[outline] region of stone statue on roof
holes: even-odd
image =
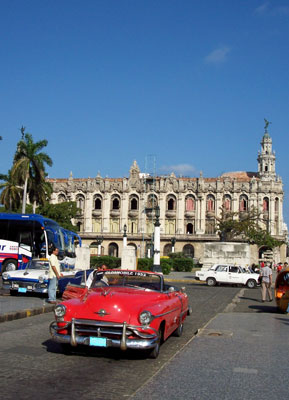
[[[272,124],[272,122],[270,122],[266,119],[264,117],[265,125],[264,130],[265,128],[265,133],[267,133],[268,132],[268,128],[269,124]]]

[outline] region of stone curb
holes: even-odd
[[[11,312],[0,315],[0,323],[3,322],[11,321],[13,320],[20,319],[37,315],[50,312],[54,310],[54,306],[52,305],[46,305],[48,306],[38,307],[40,308],[29,309],[18,311]]]

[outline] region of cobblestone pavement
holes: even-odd
[[[119,399],[128,398],[139,388],[143,385],[178,353],[194,335],[201,328],[218,313],[224,310],[240,290],[240,288],[230,287],[216,287],[210,288],[201,284],[190,283],[186,285],[193,312],[184,325],[184,332],[181,338],[171,337],[162,345],[160,355],[157,360],[147,359],[139,353],[133,352],[124,353],[114,349],[100,350],[82,349],[68,356],[63,353],[59,344],[53,342],[50,338],[48,327],[53,318],[53,314],[49,313],[2,323],[0,329],[1,396],[7,400],[17,397],[23,400],[38,396],[45,400],[65,399],[76,400]]]

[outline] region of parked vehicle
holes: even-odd
[[[2,272],[25,268],[28,261],[34,258],[41,258],[48,259],[49,255],[49,249],[52,244],[59,248],[59,257],[67,268],[74,268],[76,256],[75,254],[75,244],[81,246],[81,238],[77,233],[69,231],[63,228],[56,222],[52,220],[36,214],[18,214],[0,213],[0,272]]]
[[[50,331],[52,338],[70,349],[81,344],[93,347],[116,347],[122,350],[130,349],[146,351],[150,357],[155,358],[159,355],[161,343],[171,335],[181,336],[185,319],[191,310],[188,304],[188,299],[184,288],[180,290],[173,286],[166,285],[162,274],[140,271],[118,270],[107,270],[98,272],[95,276],[90,289],[84,286],[68,285],[63,295],[67,300],[55,306],[55,321],[50,324]]]
[[[2,274],[3,288],[10,291],[10,294],[25,293],[48,293],[48,279],[49,261],[37,259],[33,259],[28,262],[26,268],[24,269],[13,271],[7,271]],[[80,284],[84,277],[84,271],[72,269],[68,270],[63,263],[60,263],[62,276],[58,282],[58,292],[61,296],[68,283]],[[91,270],[86,270],[85,273],[87,277]]]
[[[288,306],[289,300],[289,267],[285,269],[284,269],[280,272],[277,275],[275,282],[275,298],[277,306],[282,312],[286,312]]]
[[[236,284],[245,285],[249,288],[255,288],[258,284],[259,274],[246,271],[243,267],[234,265],[220,264],[214,264],[211,268],[207,270],[203,269],[196,272],[196,279],[201,281],[205,281],[208,286],[214,286],[218,283],[229,284]]]

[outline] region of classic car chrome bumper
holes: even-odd
[[[100,336],[99,329],[93,335],[79,335],[75,326],[80,320],[72,319],[71,323],[69,323],[64,327],[59,328],[54,320],[50,325],[50,333],[53,339],[58,342],[71,344],[71,346],[84,345],[91,346],[90,341],[91,337],[99,337],[106,338],[106,343],[105,347],[114,347],[122,349],[120,350],[133,349],[141,350],[152,349],[157,345],[159,339],[157,331],[152,328],[141,326],[136,326],[128,325],[125,321],[123,324],[103,323],[97,320],[97,325],[102,327],[105,330],[109,330],[109,328],[116,328],[121,329],[119,337],[115,338]],[[137,334],[137,329],[149,329],[154,331],[154,334],[139,333],[139,338],[134,338],[132,339],[127,337],[129,330]],[[71,334],[59,334],[58,331],[67,329],[68,326],[71,330]]]
[[[12,284],[7,282],[3,282],[2,286],[4,290],[16,291],[21,292],[28,292],[39,293],[43,294],[48,292],[48,286],[43,287],[39,286],[42,284],[40,284],[35,285],[35,283],[28,283],[22,284],[24,283],[18,284]]]

